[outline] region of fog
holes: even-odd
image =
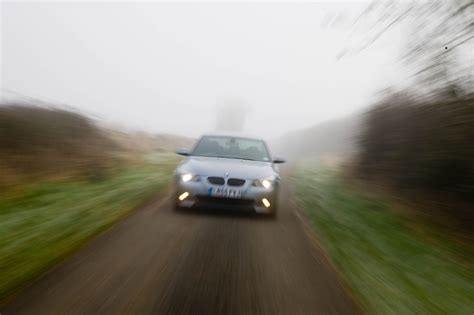
[[[244,114],[238,116],[243,122],[243,131],[271,139],[291,130],[311,126],[322,121],[347,115],[365,108],[376,91],[399,80],[401,71],[396,63],[401,37],[398,29],[393,30],[363,52],[339,58],[348,43],[362,35],[363,31],[347,27],[367,6],[367,2],[333,3],[329,2],[284,4],[266,3],[255,4],[237,3],[23,3],[3,2],[1,20],[1,80],[2,94],[32,97],[49,102],[71,106],[111,124],[154,133],[172,133],[194,137],[217,128],[217,114],[229,103],[239,105]]]
[[[0,314],[235,314],[473,314],[474,304],[474,57],[474,2],[470,0],[303,2],[145,2],[84,1],[30,2],[0,1]],[[199,134],[216,131],[241,132],[266,139],[268,146],[260,140],[209,136],[196,141]]]

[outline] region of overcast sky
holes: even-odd
[[[315,3],[261,4],[229,3],[30,3],[2,2],[1,25],[1,79],[2,89],[46,100],[64,103],[101,118],[106,122],[151,132],[163,132],[194,136],[215,129],[217,107],[230,100],[240,100],[248,112],[245,128],[246,132],[269,138],[290,130],[313,125],[319,122],[353,113],[369,105],[372,95],[399,77],[396,62],[401,36],[396,32],[362,53],[337,61],[337,55],[350,41],[358,38],[357,30],[352,30],[352,36],[345,24],[367,6],[367,2],[328,2]]]

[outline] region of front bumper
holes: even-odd
[[[177,206],[187,208],[196,207],[211,208],[234,209],[249,209],[259,213],[270,213],[275,212],[277,205],[278,187],[278,183],[267,189],[268,188],[254,186],[252,180],[246,180],[245,184],[241,186],[214,185],[209,183],[204,177],[198,181],[193,181],[183,182],[178,179],[176,181],[176,188],[174,197]],[[232,189],[239,189],[242,193],[241,198],[235,199],[236,198],[214,197],[209,194],[209,188],[216,189],[214,188],[224,187]],[[184,199],[180,201],[179,196],[186,192],[189,195]],[[263,202],[264,197],[271,204],[267,208]]]

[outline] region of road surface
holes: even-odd
[[[106,232],[15,297],[1,311],[1,315],[20,314],[236,314],[349,314],[360,313],[358,308],[341,285],[337,275],[305,232],[290,203],[288,189],[283,187],[278,218],[273,220],[249,214],[200,211],[174,212],[169,194],[159,197]]]

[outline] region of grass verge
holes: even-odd
[[[0,301],[19,288],[44,272],[61,259],[75,250],[93,236],[99,233],[124,216],[170,182],[177,160],[169,155],[147,156],[145,163],[122,171],[110,178],[96,183],[73,181],[52,181],[25,187],[21,193],[0,200]]]
[[[326,250],[347,283],[369,313],[388,314],[409,314],[413,313],[432,314],[472,314],[474,310],[474,275],[472,263],[460,245],[447,240],[441,234],[433,233],[428,237],[414,230],[413,223],[409,223],[387,202],[380,198],[359,193],[347,186],[335,171],[302,164],[293,175],[292,179],[296,189],[297,202],[304,208],[322,245]]]

